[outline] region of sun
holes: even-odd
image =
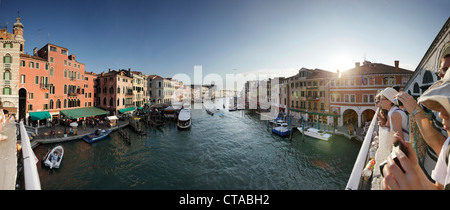
[[[354,67],[356,61],[354,57],[344,53],[340,53],[331,57],[329,64],[329,70],[335,71],[335,72],[339,69],[340,72],[345,71]]]

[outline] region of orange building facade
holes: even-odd
[[[60,111],[76,108],[90,107],[94,106],[94,81],[97,77],[95,73],[85,72],[85,65],[77,61],[75,55],[69,55],[69,49],[52,44],[47,44],[38,51],[34,49],[33,55],[20,54],[20,64],[19,73],[20,77],[19,86],[19,119],[25,118],[26,123],[31,123],[29,116],[29,112],[35,112],[48,111],[53,118],[50,120],[57,123],[60,118]]]
[[[338,120],[338,125],[341,126],[351,124],[360,127],[365,125],[365,123],[371,120],[376,111],[375,102],[375,97],[379,92],[387,87],[399,87],[401,91],[405,86],[413,72],[405,69],[399,68],[399,61],[395,61],[393,66],[377,63],[372,63],[365,60],[362,66],[359,62],[355,63],[355,67],[344,72],[338,73],[335,77],[330,79],[330,106],[331,112],[341,116]]]

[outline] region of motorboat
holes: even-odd
[[[55,168],[59,168],[64,154],[64,150],[62,146],[56,146],[49,152],[48,152],[44,158],[44,162],[45,166],[47,166],[51,169]]]
[[[304,131],[304,135],[305,135],[318,139],[328,141],[332,136],[332,134],[330,134],[315,128],[305,128]],[[297,127],[298,130],[302,133],[303,133],[303,128],[301,127]]]
[[[283,121],[278,121],[276,125],[277,126],[272,129],[272,133],[274,133],[278,135],[283,137],[287,136],[292,133],[293,130],[288,128],[288,123],[286,123]]]
[[[111,132],[111,130],[109,129],[97,129],[94,133],[88,134],[83,137],[83,140],[87,142],[88,143],[90,143],[101,140],[107,137]]]
[[[178,128],[183,129],[185,129],[190,128],[191,124],[191,114],[190,109],[182,109],[179,114],[178,116],[178,120],[177,124]]]

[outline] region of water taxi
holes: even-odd
[[[315,128],[305,128],[304,132],[304,136],[305,135],[318,139],[328,141],[332,136],[332,134],[327,133],[323,131],[319,130]],[[303,133],[303,128],[301,127],[297,127],[298,130],[302,133]]]

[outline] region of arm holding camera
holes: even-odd
[[[389,190],[405,190],[409,189],[420,190],[443,189],[443,186],[438,183],[434,184],[428,180],[426,176],[423,172],[419,165],[417,156],[410,143],[404,141],[401,132],[396,132],[398,133],[394,134],[395,142],[399,142],[401,146],[393,151],[398,159],[398,163],[395,162],[391,156],[388,156],[387,165],[383,169],[384,178],[382,182],[382,188]],[[397,164],[401,164],[400,168]]]
[[[422,135],[427,144],[435,151],[438,156],[441,150],[442,146],[446,139],[444,135],[434,128],[430,121],[425,114],[424,110],[419,106],[412,96],[405,92],[400,92],[397,97],[403,104],[404,108],[408,111],[415,120]]]

